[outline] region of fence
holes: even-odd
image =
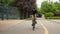
[[[19,19],[20,18],[19,11],[17,7],[7,6],[9,5],[0,4],[0,19]]]

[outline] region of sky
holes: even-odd
[[[36,3],[38,8],[42,7],[41,6],[41,3],[46,0],[36,0],[37,2]],[[52,0],[50,1],[56,2],[60,1],[58,0]]]

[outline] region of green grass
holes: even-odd
[[[56,16],[52,17],[46,17],[46,19],[60,19],[60,17]]]

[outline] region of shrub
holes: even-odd
[[[45,17],[53,17],[54,15],[54,13],[50,12],[46,13],[45,12]]]

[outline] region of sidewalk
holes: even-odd
[[[23,22],[23,20],[3,20],[5,21],[0,20],[0,30],[4,30],[16,25]]]
[[[60,24],[60,20],[53,20],[55,19],[51,20],[53,22]]]

